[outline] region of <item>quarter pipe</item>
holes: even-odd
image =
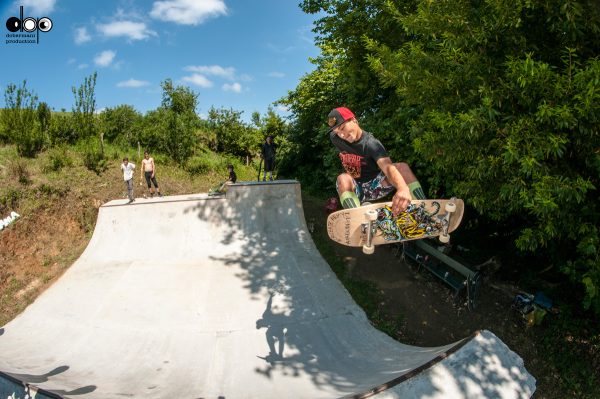
[[[20,315],[0,329],[0,397],[145,398],[330,398],[344,397],[411,398],[528,398],[535,392],[535,381],[524,367],[521,359],[488,330],[443,347],[427,348],[404,345],[373,328],[316,249],[304,222],[299,183],[292,180],[266,183],[244,183],[232,185],[225,197],[209,197],[203,194],[172,196],[125,205],[125,200],[111,201],[100,208],[95,231],[84,253],[61,278]]]

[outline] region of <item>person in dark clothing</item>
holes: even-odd
[[[261,155],[264,161],[264,168],[263,181],[266,181],[267,175],[267,171],[269,174],[269,180],[273,181],[273,172],[275,164],[276,146],[271,135],[269,135],[261,147]]]
[[[234,168],[232,164],[229,164],[227,168],[228,168],[229,173],[229,177],[228,179],[225,183],[229,182],[234,183],[236,182],[237,178],[235,171],[234,173]]]
[[[235,183],[237,180],[237,176],[234,170],[233,164],[229,164],[227,167],[229,172],[229,175],[227,180],[218,186],[213,188],[209,190],[209,195],[215,195],[222,194],[226,192],[226,187],[231,184]]]

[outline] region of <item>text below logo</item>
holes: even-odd
[[[23,6],[20,6],[20,17],[13,16],[8,18],[6,22],[6,28],[11,33],[6,35],[7,40],[6,41],[7,44],[14,43],[14,44],[19,43],[23,44],[28,43],[39,43],[39,32],[45,33],[50,31],[53,27],[53,21],[48,17],[37,18],[31,17],[24,17]]]

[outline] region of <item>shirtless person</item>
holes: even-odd
[[[154,158],[150,157],[148,151],[144,151],[144,158],[142,161],[142,166],[141,171],[143,175],[140,176],[140,179],[142,179],[142,176],[145,177],[149,193],[150,193],[150,197],[153,197],[154,193],[152,186],[153,185],[159,197],[163,197],[158,186],[157,181],[155,177],[155,167]]]

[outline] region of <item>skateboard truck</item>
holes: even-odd
[[[365,243],[362,247],[363,253],[368,254],[373,254],[375,247],[372,243],[372,240],[376,230],[376,224],[374,223],[377,219],[378,214],[376,210],[372,210],[365,211],[365,216],[366,222],[361,224],[361,233],[364,239]]]
[[[453,202],[448,202],[445,206],[446,213],[443,218],[442,222],[443,226],[442,231],[439,237],[440,242],[445,244],[449,242],[450,238],[448,231],[448,228],[450,224],[450,220],[451,216],[456,210],[456,204]],[[455,197],[451,198],[452,201],[456,199]]]

